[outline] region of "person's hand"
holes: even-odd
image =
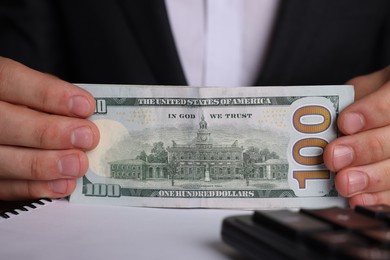
[[[63,81],[53,76],[38,72],[12,60],[0,57],[0,200],[13,200],[39,198],[55,198],[67,196],[74,190],[76,183],[76,178],[81,177],[88,170],[88,159],[84,152],[97,146],[99,139],[99,133],[97,127],[91,122],[85,118],[93,114],[95,107],[95,100],[89,93],[69,83]]]
[[[327,167],[331,170],[337,172],[335,182],[339,194],[349,198],[349,203],[351,207],[358,205],[369,205],[385,203],[390,204],[390,66],[382,70],[368,75],[354,78],[347,83],[355,86],[355,102],[341,112],[337,122],[339,128],[344,135],[330,143],[326,148],[324,154],[324,160]]]

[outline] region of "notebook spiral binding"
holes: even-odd
[[[15,207],[14,209],[6,210],[5,211],[0,213],[0,218],[7,219],[12,218],[10,217],[18,215],[21,213],[17,211],[21,211],[26,212],[41,206],[46,205],[47,202],[52,202],[52,199],[48,199],[44,198],[45,199],[35,200],[37,201],[28,202],[22,205]]]

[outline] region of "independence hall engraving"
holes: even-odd
[[[243,165],[243,152],[244,148],[238,146],[238,141],[236,141],[230,145],[216,145],[212,143],[210,136],[211,134],[207,127],[207,123],[202,116],[197,135],[192,144],[184,145],[177,144],[173,141],[172,147],[167,148],[168,154],[168,161],[174,160],[178,160],[180,164],[179,172],[177,176],[180,179],[189,179],[198,180],[203,179],[206,181],[210,181],[210,179],[230,179],[239,178],[241,169]]]
[[[130,159],[110,162],[110,173],[112,178],[121,179],[137,179],[141,180],[154,179],[168,179],[170,178],[188,180],[199,180],[208,181],[224,179],[226,180],[250,178],[251,179],[287,179],[288,164],[285,160],[272,159],[259,163],[252,163],[250,173],[245,176],[244,148],[239,146],[237,140],[227,145],[219,145],[213,143],[211,137],[211,133],[208,129],[204,116],[202,115],[197,134],[193,141],[188,144],[179,144],[172,140],[172,146],[166,148],[166,162],[149,162],[146,157],[143,159]],[[175,172],[173,176],[172,171]]]

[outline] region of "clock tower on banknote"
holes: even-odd
[[[202,115],[201,120],[199,123],[199,128],[197,133],[196,144],[197,148],[204,149],[209,149],[213,147],[210,137],[210,132],[207,128],[207,123],[203,114]],[[206,161],[204,164],[204,181],[208,183],[211,179],[210,178],[209,165]]]
[[[210,144],[210,132],[207,128],[207,123],[205,120],[205,118],[203,114],[199,123],[199,127],[196,140],[197,146],[200,146],[206,148],[207,145]]]

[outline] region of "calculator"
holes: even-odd
[[[390,205],[376,205],[374,206],[357,206],[353,209],[336,207],[320,209],[301,209],[296,211],[284,209],[280,210],[271,210],[255,211],[252,215],[233,216],[225,218],[222,225],[222,240],[250,259],[264,259],[268,260],[275,259],[281,260],[290,259],[303,260],[340,259],[344,260],[349,259],[390,259]]]

